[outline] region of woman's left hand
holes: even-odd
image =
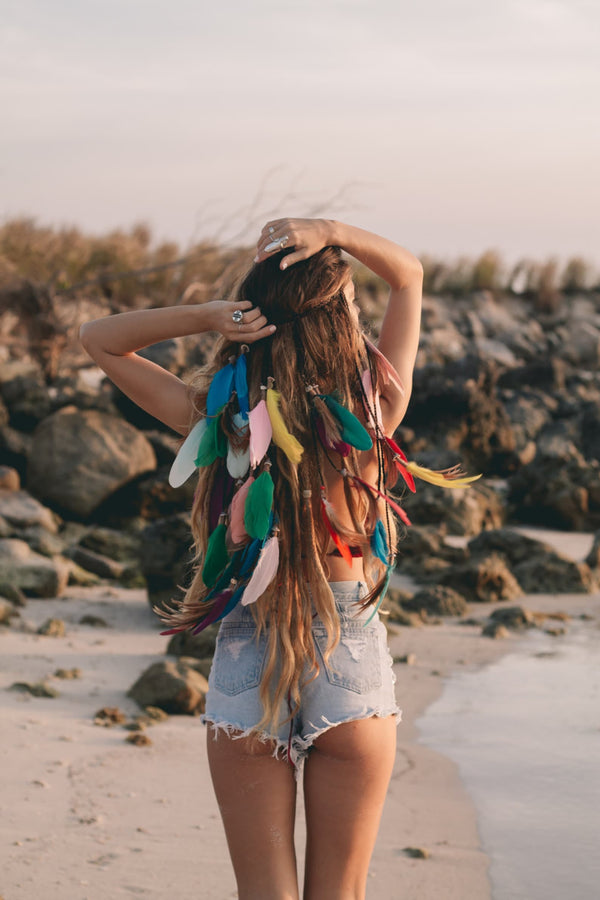
[[[258,307],[253,307],[251,302],[247,300],[241,300],[236,302],[216,300],[198,306],[201,311],[209,314],[209,329],[217,331],[230,341],[250,344],[273,334],[276,329],[275,325],[269,325],[266,318]]]

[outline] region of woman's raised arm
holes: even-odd
[[[186,435],[190,427],[192,406],[187,385],[181,379],[155,363],[138,355],[135,351],[170,338],[210,331],[218,331],[230,340],[246,343],[251,343],[273,333],[275,326],[268,326],[265,317],[249,302],[214,301],[203,304],[130,311],[90,321],[83,324],[79,332],[81,344],[114,383],[140,407],[179,433]],[[243,312],[243,322],[236,323],[231,316],[236,308]]]
[[[422,298],[423,268],[417,257],[394,242],[362,229],[332,220],[318,219],[279,219],[266,223],[258,243],[257,261],[261,261],[269,255],[268,245],[287,236],[286,246],[294,246],[295,250],[282,259],[282,267],[307,258],[325,246],[338,246],[362,263],[390,285],[390,293],[379,336],[378,348],[397,370],[405,389],[403,396],[389,387],[383,391],[381,398],[386,430],[390,434],[404,418],[411,394],[413,373],[419,342]]]

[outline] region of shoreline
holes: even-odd
[[[153,743],[147,747],[130,746],[123,727],[104,728],[93,725],[94,713],[103,706],[117,706],[130,716],[141,712],[125,692],[151,662],[164,659],[165,639],[160,637],[144,591],[103,586],[84,589],[70,586],[62,599],[30,600],[21,617],[37,626],[53,615],[64,619],[68,633],[61,639],[3,629],[0,646],[5,663],[0,678],[0,689],[20,680],[38,681],[60,668],[80,667],[81,678],[70,681],[47,678],[60,693],[59,698],[37,698],[2,689],[3,721],[2,764],[7,787],[0,802],[4,853],[2,894],[9,900],[27,900],[43,887],[45,900],[100,900],[103,896],[227,900],[237,896],[221,822],[208,771],[205,729],[195,717],[172,717],[145,732]],[[459,625],[456,619],[442,619],[440,624],[409,628],[395,625],[388,641],[393,657],[415,653],[415,664],[395,663],[397,702],[402,710],[397,757],[369,874],[367,896],[372,900],[425,899],[443,896],[447,900],[491,900],[488,872],[490,861],[481,846],[476,810],[454,762],[419,741],[418,719],[440,695],[453,671],[482,667],[519,648],[520,633],[498,640],[482,637],[479,625]],[[600,595],[527,595],[515,602],[537,611],[600,612]],[[300,868],[305,844],[302,802],[297,803],[297,850]],[[105,617],[111,628],[94,628],[77,624],[81,616],[89,613]],[[470,604],[470,614],[480,618],[499,606],[495,604]],[[403,853],[405,847],[423,847],[430,855],[425,859],[412,858]]]

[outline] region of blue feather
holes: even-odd
[[[387,537],[385,527],[381,519],[378,519],[370,542],[372,554],[386,564],[388,563],[389,551]]]
[[[363,627],[369,624],[374,617],[382,603],[388,588],[390,581],[393,568],[393,565],[388,565],[387,572],[386,574],[382,591],[374,608],[371,614],[367,620],[363,623]]]
[[[247,365],[245,353],[240,353],[235,364],[235,388],[237,395],[239,407],[239,411],[242,416],[247,419],[249,412],[249,401],[247,377]]]
[[[207,396],[207,416],[215,416],[219,409],[229,402],[233,388],[234,378],[234,368],[233,364],[229,363],[217,372],[212,379]]]

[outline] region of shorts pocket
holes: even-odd
[[[211,672],[211,680],[215,688],[225,694],[234,695],[256,687],[260,684],[266,653],[266,634],[263,632],[257,642],[255,628],[245,625],[223,623],[219,632]]]
[[[324,665],[324,654],[327,643],[327,632],[323,629],[312,629],[319,654],[321,666],[331,684],[336,685],[357,693],[367,693],[382,687],[382,674],[381,653],[379,637],[376,629],[343,625],[340,642],[329,657],[328,666]]]

